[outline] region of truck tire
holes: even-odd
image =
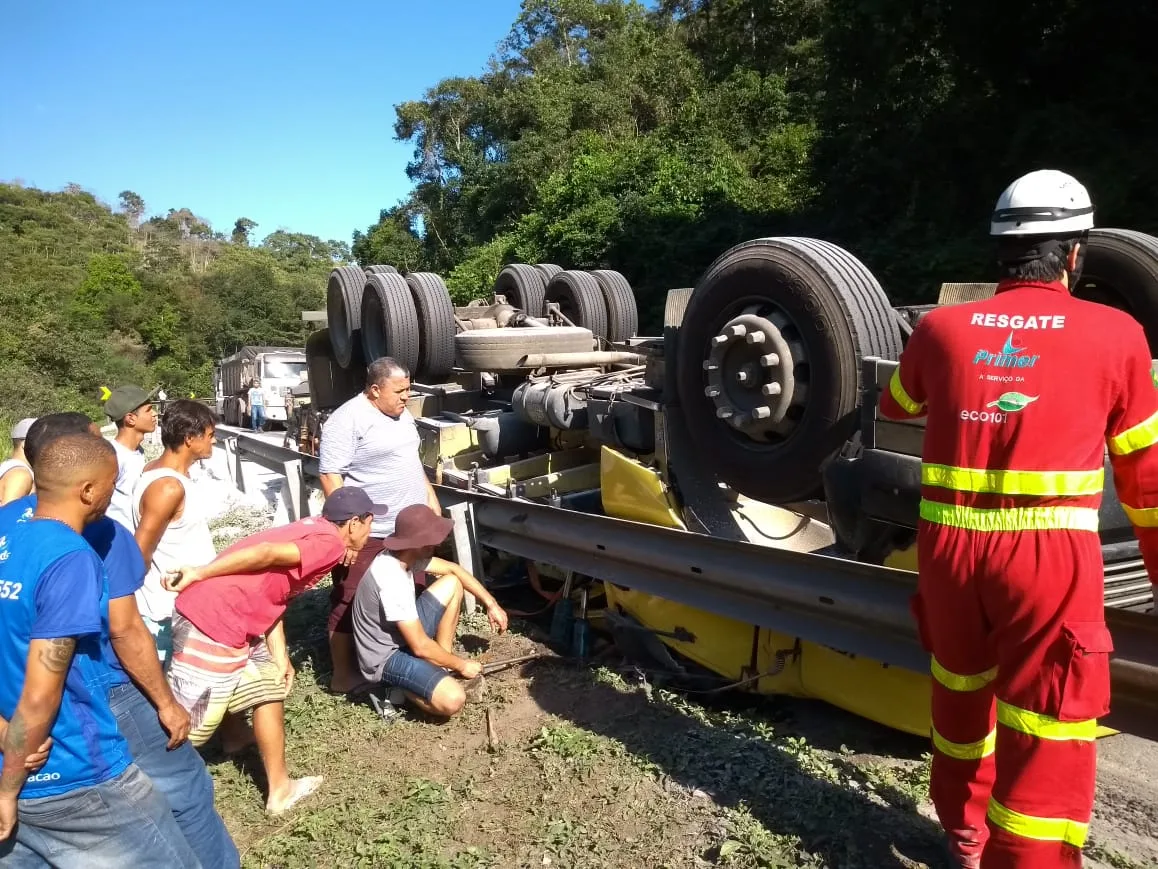
[[[380,264],[368,266],[365,270],[367,276],[374,274],[401,274],[393,265]]]
[[[417,313],[411,292],[406,280],[397,274],[374,274],[367,277],[361,308],[362,318],[361,336],[367,365],[382,357],[391,357],[401,364],[413,375],[419,363],[420,337]]]
[[[901,334],[887,297],[869,270],[850,253],[826,241],[804,238],[764,238],[742,244],[724,253],[709,268],[691,295],[680,332],[676,379],[680,409],[694,445],[722,481],[747,496],[770,503],[800,502],[819,495],[823,486],[818,468],[857,431],[862,356],[898,359],[902,347]]]
[[[512,264],[503,268],[496,279],[493,289],[493,293],[504,295],[508,303],[532,317],[543,317],[545,312],[544,302],[547,279],[535,266],[520,264]]]
[[[452,372],[455,356],[454,339],[456,328],[453,303],[442,279],[435,273],[409,273],[405,279],[412,295],[416,310],[420,334],[419,359],[415,375],[416,379],[424,383],[440,383]]]
[[[635,295],[628,281],[620,272],[611,270],[595,270],[590,272],[596,279],[604,298],[608,316],[608,333],[606,337],[613,342],[624,342],[638,333],[638,310]]]
[[[504,328],[469,330],[455,335],[454,344],[458,365],[466,370],[495,372],[519,370],[517,363],[527,354],[590,352],[595,344],[591,330],[575,327],[534,327],[530,328]]]
[[[562,271],[552,278],[546,287],[546,301],[558,303],[562,312],[575,326],[588,329],[597,337],[604,338],[608,337],[607,305],[602,291],[596,278],[587,272],[577,271]]]
[[[361,268],[353,266],[332,269],[327,284],[327,311],[328,327],[335,357],[343,367],[350,365],[354,358],[361,355],[361,341],[359,333],[361,326],[361,303],[366,276]]]
[[[1083,271],[1074,293],[1076,297],[1122,309],[1141,323],[1150,345],[1152,357],[1158,358],[1158,238],[1136,231],[1109,228],[1096,228],[1090,232]]]
[[[306,338],[305,347],[311,406],[315,412],[330,410],[338,407],[364,387],[364,367],[359,363],[357,367],[343,368],[336,359],[329,330],[323,329],[313,333]]]
[[[534,266],[544,277],[544,282],[548,283],[551,279],[564,270],[561,266],[549,263],[541,263]]]

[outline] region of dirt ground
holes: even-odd
[[[584,663],[552,657],[488,676],[483,694],[457,719],[441,725],[412,714],[390,725],[379,720],[368,705],[329,695],[322,687],[329,675],[324,632],[325,588],[296,601],[287,620],[298,676],[286,713],[291,774],[324,774],[322,789],[284,818],[268,819],[263,811],[260,763],[253,752],[228,759],[206,750],[218,789],[217,802],[249,867],[415,867],[419,869],[473,869],[477,867],[850,867],[943,867],[939,833],[927,800],[927,742],[895,733],[820,704],[776,698],[711,697],[702,703],[655,686],[612,651]],[[1121,869],[1158,866],[1158,746],[1120,735],[1103,741],[1102,773],[1087,866]],[[481,615],[464,620],[459,642],[485,662],[546,650],[535,627],[519,623],[504,637],[493,636]]]

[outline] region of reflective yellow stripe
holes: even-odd
[[[923,500],[920,504],[920,517],[926,521],[958,528],[983,532],[1004,532],[1058,530],[1075,530],[1096,532],[1098,528],[1098,511],[1092,508],[1068,507],[1048,507],[993,509],[983,509]]]
[[[1109,439],[1108,444],[1109,449],[1112,453],[1123,455],[1137,451],[1158,443],[1158,411],[1143,422]]]
[[[1023,709],[998,700],[997,705],[997,721],[1004,726],[1022,733],[1046,740],[1055,741],[1095,741],[1098,730],[1096,718],[1073,722],[1062,722],[1051,716]]]
[[[1028,471],[975,469],[936,464],[922,464],[922,484],[967,492],[1038,496],[1070,496],[1095,495],[1102,492],[1104,483],[1104,468],[1093,471]]]
[[[936,748],[943,754],[949,757],[960,760],[979,760],[994,753],[996,742],[996,730],[992,731],[984,738],[972,743],[959,743],[951,742],[943,737],[934,729],[932,733],[932,740]]]
[[[1146,508],[1134,508],[1122,502],[1122,507],[1129,520],[1134,526],[1148,528],[1158,527],[1158,507]]]
[[[918,414],[924,405],[913,400],[904,388],[900,379],[900,370],[898,366],[894,371],[889,384],[890,393],[899,406],[909,414]]]
[[[1026,815],[1007,808],[991,798],[988,805],[987,817],[996,825],[1015,835],[1025,838],[1041,841],[1063,842],[1080,849],[1084,846],[1088,831],[1088,824],[1064,819],[1042,818]]]
[[[950,690],[958,692],[969,692],[978,690],[988,685],[996,678],[997,672],[996,666],[982,673],[971,675],[960,675],[946,669],[934,656],[931,662],[931,673],[935,680]]]

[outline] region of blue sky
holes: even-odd
[[[140,193],[152,214],[186,206],[226,233],[241,215],[256,220],[255,239],[281,228],[349,241],[353,230],[366,228],[410,190],[405,168],[413,148],[393,138],[394,105],[417,97],[444,77],[479,74],[519,13],[519,0],[391,0],[344,2],[240,0],[187,3],[114,0],[2,0],[5,36],[0,66],[0,179],[52,190],[74,181],[112,205],[124,188]]]

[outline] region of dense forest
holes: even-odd
[[[171,396],[212,394],[212,361],[248,343],[300,345],[305,337],[300,311],[322,307],[326,277],[333,264],[350,259],[348,244],[280,230],[253,244],[250,237],[257,224],[240,217],[228,237],[185,208],[142,221],[147,206],[133,191],[123,191],[116,211],[73,184],[58,193],[0,183],[0,415],[4,427],[14,419],[55,410],[82,410],[99,416],[100,387],[128,382],[163,386]]]
[[[112,209],[77,187],[53,193],[0,184],[0,417],[8,419],[53,408],[95,409],[100,385],[127,380],[162,384],[173,394],[209,394],[212,360],[244,343],[298,343],[304,334],[299,311],[322,306],[326,272],[351,258],[443,273],[458,299],[479,295],[506,261],[555,262],[572,268],[611,267],[623,271],[637,290],[645,324],[654,328],[666,289],[689,285],[731,243],[764,235],[809,234],[843,244],[867,262],[896,301],[928,300],[943,279],[983,279],[991,274],[986,218],[1000,189],[1025,170],[1050,166],[1074,173],[1092,189],[1099,224],[1158,232],[1158,116],[1150,108],[1158,82],[1150,41],[1158,26],[1158,5],[1125,0],[714,0],[526,0],[508,36],[479,76],[442,80],[414,101],[396,107],[396,136],[414,145],[411,194],[346,244],[278,230],[257,243],[253,222],[241,217],[226,235],[184,208],[142,221],[146,205],[128,189]]]
[[[987,279],[992,252],[984,235],[989,211],[1002,188],[1025,170],[1050,167],[1073,172],[1091,188],[1100,225],[1158,231],[1158,114],[1150,110],[1158,84],[1151,40],[1158,27],[1158,4],[1122,0],[662,0],[644,5],[624,0],[526,0],[510,34],[481,76],[443,80],[418,100],[397,107],[396,135],[414,144],[411,196],[353,239],[358,260],[394,262],[447,274],[452,288],[467,296],[508,261],[553,262],[575,267],[613,267],[625,273],[639,294],[644,320],[654,327],[666,289],[691,285],[715,257],[736,241],[767,235],[812,234],[846,246],[869,264],[896,301],[930,300],[943,280]]]

